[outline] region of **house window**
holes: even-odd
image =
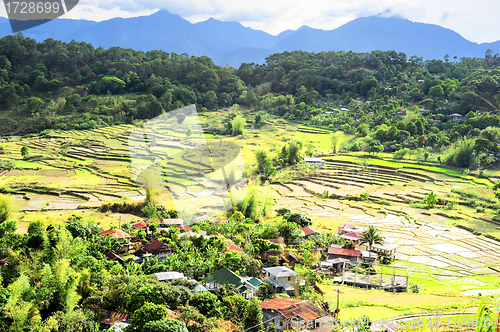
[[[291,281],[291,276],[288,276],[288,281]]]

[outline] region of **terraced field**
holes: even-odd
[[[454,285],[455,281],[465,280],[462,286],[456,288],[466,292],[478,292],[482,289],[494,289],[500,286],[485,280],[495,279],[500,276],[500,226],[487,215],[469,207],[460,198],[454,197],[458,204],[451,211],[440,206],[432,209],[422,209],[422,199],[432,191],[444,199],[449,199],[451,188],[468,188],[473,182],[476,190],[491,194],[491,186],[477,184],[467,178],[409,168],[402,168],[366,165],[361,158],[359,163],[332,156],[323,157],[327,162],[327,166],[312,174],[296,178],[286,183],[277,183],[272,185],[277,194],[278,208],[287,207],[293,210],[307,213],[313,220],[315,228],[336,232],[338,226],[345,223],[363,226],[374,225],[381,229],[388,243],[399,245],[395,265],[410,268],[410,282],[427,282],[431,280],[443,284]],[[368,194],[368,200],[360,200],[361,194]]]

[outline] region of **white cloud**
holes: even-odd
[[[375,15],[404,17],[417,22],[437,24],[456,31],[469,40],[480,42],[500,40],[500,20],[496,19],[500,11],[500,0],[380,0],[376,1],[370,0],[264,0],[245,1],[237,0],[131,0],[81,0],[79,4],[65,16],[69,18],[81,18],[93,20],[102,20],[114,17],[132,17],[150,14],[162,8],[179,15],[192,22],[202,21],[212,17],[224,21],[237,21],[247,26],[274,34],[289,29],[296,29],[305,24],[315,28],[331,30],[358,17]],[[5,16],[5,9],[1,6],[0,15]]]

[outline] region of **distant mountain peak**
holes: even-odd
[[[73,40],[90,43],[95,47],[101,46],[105,48],[116,46],[145,51],[157,49],[180,54],[185,53],[196,56],[207,55],[220,65],[229,64],[237,68],[243,63],[263,63],[270,54],[288,51],[302,50],[307,52],[338,51],[370,52],[375,50],[403,52],[408,56],[416,55],[425,59],[442,59],[446,55],[461,57],[483,57],[487,49],[491,48],[495,53],[500,52],[500,42],[478,44],[467,40],[452,30],[432,24],[414,22],[386,11],[376,16],[358,18],[332,30],[323,30],[304,25],[296,30],[286,30],[276,36],[244,26],[238,22],[225,22],[212,17],[203,22],[191,23],[178,15],[162,9],[148,16],[129,18],[119,18],[98,22],[81,20],[59,19],[23,32],[25,36],[41,41],[50,38],[67,42]],[[8,20],[4,18],[0,23],[0,36],[10,34],[11,28]]]

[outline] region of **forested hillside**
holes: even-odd
[[[300,51],[269,55],[265,64],[242,64],[239,69],[219,67],[209,57],[192,57],[159,51],[145,52],[119,48],[94,48],[91,44],[74,42],[64,43],[50,39],[40,43],[19,34],[0,39],[0,130],[3,135],[18,135],[53,129],[89,129],[113,124],[134,123],[189,104],[196,104],[199,112],[211,111],[237,103],[241,106],[313,125],[365,136],[371,131],[374,137],[383,144],[386,151],[397,151],[406,147],[448,145],[464,135],[480,136],[486,128],[493,133],[483,135],[493,143],[497,137],[499,92],[500,72],[497,68],[500,63],[500,57],[487,52],[484,58],[449,58],[424,62],[417,56],[408,56],[403,53],[374,51],[370,53],[336,52],[309,53]],[[225,134],[224,118],[210,128],[215,134]],[[449,121],[452,113],[459,113],[465,121]],[[487,150],[496,149],[496,144],[489,144]]]

